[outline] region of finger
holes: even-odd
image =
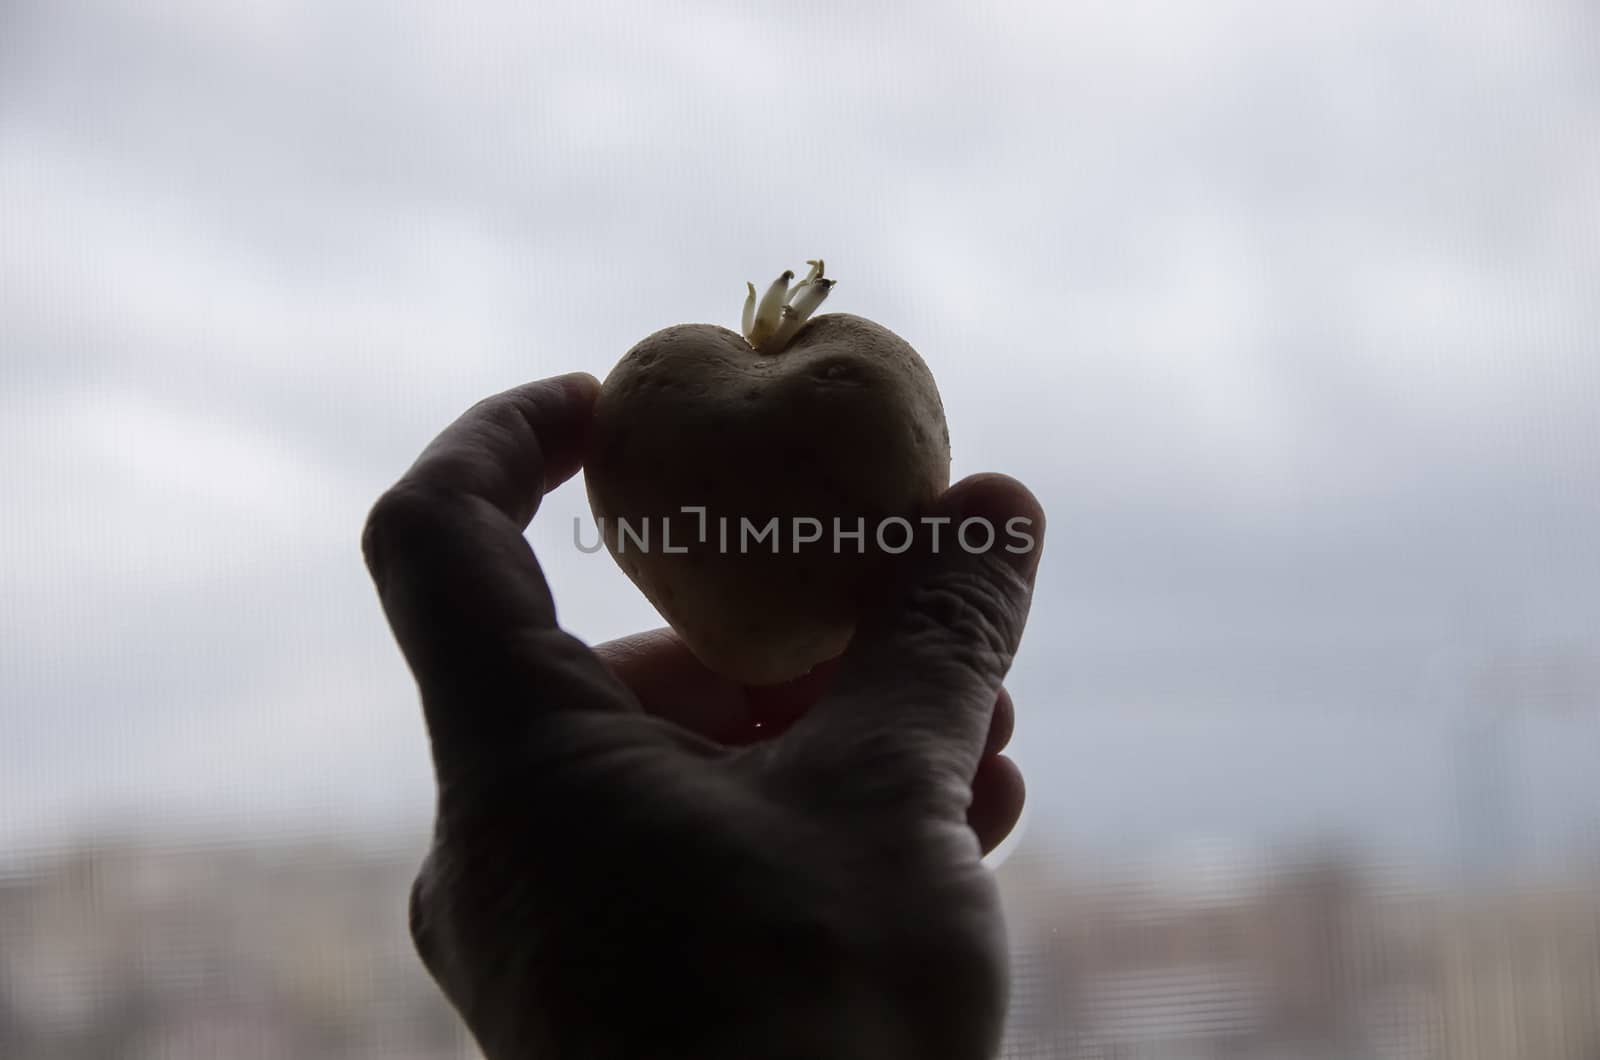
[[[991,755],[982,759],[972,783],[972,800],[967,812],[967,821],[977,836],[984,854],[988,854],[1010,834],[1020,818],[1025,799],[1025,785],[1020,770],[1012,760],[1002,755]]]
[[[545,492],[571,477],[580,466],[597,383],[591,376],[577,374],[536,382],[478,402],[428,446],[408,472],[372,507],[363,536],[363,549],[389,622],[420,687],[437,766],[457,757],[469,761],[507,745],[533,703],[548,709],[627,700],[617,683],[580,642],[558,630],[551,593],[523,533]]]
[[[747,742],[751,723],[744,687],[708,669],[672,630],[664,628],[632,635],[595,646],[595,654],[634,695],[645,711],[668,720],[709,739],[728,744]]]
[[[864,621],[843,659],[831,694],[790,731],[791,754],[803,761],[829,760],[880,783],[901,783],[936,798],[943,813],[964,811],[1001,687],[1022,636],[1044,533],[1044,517],[1037,501],[1021,484],[1005,476],[985,475],[963,480],[944,495],[932,515],[951,519],[937,546],[925,539],[920,557],[907,568],[905,584],[888,608]],[[958,539],[955,530],[969,525],[972,534]]]
[[[753,687],[746,689],[755,740],[772,739],[783,734],[825,696],[835,677],[840,661],[837,657],[819,664],[806,674],[776,685]]]
[[[594,652],[634,695],[644,710],[722,744],[742,745],[775,736],[806,711],[824,692],[835,663],[825,662],[799,678],[773,686],[747,687],[707,669],[672,629],[664,628],[628,636],[596,646]]]

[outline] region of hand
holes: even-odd
[[[544,494],[578,471],[597,382],[579,374],[531,384],[481,402],[445,431],[371,511],[362,545],[389,621],[420,689],[439,789],[434,842],[411,891],[411,930],[421,957],[491,1060],[651,1058],[980,1059],[996,1049],[1005,1008],[1006,956],[997,894],[980,856],[1014,825],[1023,801],[1020,774],[998,751],[1010,733],[1011,706],[1000,687],[1023,630],[1038,553],[970,555],[950,545],[907,564],[892,606],[867,618],[837,668],[754,695],[708,674],[668,632],[647,633],[592,650],[558,628],[551,593],[523,533]],[[1044,517],[1026,489],[998,475],[962,481],[941,499],[942,513],[987,517],[999,527],[1019,515],[1041,536]]]

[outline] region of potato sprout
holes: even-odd
[[[787,269],[771,284],[758,303],[755,286],[747,281],[747,293],[742,316],[742,333],[749,344],[763,354],[775,354],[782,351],[798,330],[823,302],[836,281],[825,277],[823,259],[807,260],[810,270],[803,280],[791,287],[795,272]]]

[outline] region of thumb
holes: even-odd
[[[972,779],[986,743],[992,708],[1021,639],[1030,604],[1046,521],[1039,503],[1025,487],[1010,477],[992,474],[969,477],[947,491],[923,521],[915,558],[909,556],[900,588],[889,596],[889,606],[864,620],[843,657],[828,695],[785,735],[786,752],[812,766],[840,766],[897,789],[904,785],[950,800],[953,813],[964,813]]]

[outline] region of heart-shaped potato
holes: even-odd
[[[636,344],[607,376],[597,401],[584,475],[591,507],[608,551],[696,655],[713,670],[748,685],[772,684],[798,676],[842,652],[855,627],[864,594],[890,553],[903,551],[918,520],[949,484],[950,448],[943,408],[931,372],[909,344],[879,324],[845,313],[807,319],[831,287],[819,260],[799,285],[785,272],[757,306],[750,287],[742,334],[712,324],[665,327]]]

